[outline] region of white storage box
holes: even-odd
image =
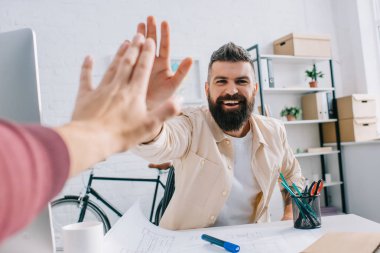
[[[349,142],[364,141],[373,140],[378,138],[377,131],[377,122],[376,118],[364,118],[362,119],[349,119],[339,120],[339,126],[340,130],[341,142]],[[336,142],[335,123],[326,123],[322,125],[323,133],[323,138],[325,143]]]
[[[365,118],[369,118],[376,117],[376,99],[374,96],[366,94],[353,94],[353,95],[340,98],[337,99],[338,111],[338,119]]]

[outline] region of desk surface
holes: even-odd
[[[198,237],[201,233],[206,233],[239,244],[241,247],[241,253],[250,252],[263,252],[267,253],[274,252],[300,252],[318,239],[327,232],[380,232],[380,224],[352,214],[346,215],[328,216],[322,218],[322,227],[317,229],[303,230],[293,228],[293,221],[284,221],[268,223],[243,225],[239,226],[221,227],[217,227],[184,231],[184,233],[194,232],[193,236]],[[204,247],[197,252],[221,252],[213,247]]]
[[[354,214],[344,214],[340,215],[327,216],[322,217],[322,226],[318,229],[313,229],[316,231],[326,232],[333,231],[342,232],[346,231],[359,232],[380,232],[380,223],[379,223],[366,219]],[[262,228],[280,229],[292,227],[293,229],[293,221],[277,221],[275,222],[265,223],[251,224],[235,226],[221,227],[215,227],[200,229],[199,230],[205,231],[206,230],[224,230],[240,228],[253,228],[251,229]],[[192,231],[197,231],[198,229],[195,229]]]
[[[195,252],[199,253],[206,252],[213,252],[218,253],[225,252],[220,248],[204,242],[200,238],[201,234],[206,233],[219,238],[233,242],[241,246],[241,253],[251,252],[260,253],[260,252],[267,253],[287,253],[300,252],[318,239],[327,232],[380,232],[380,224],[350,213],[349,215],[342,215],[322,217],[322,227],[317,229],[303,230],[293,228],[293,221],[283,221],[268,223],[223,227],[216,227],[201,229],[178,231],[166,231],[177,235],[181,235],[178,241],[180,245],[171,245],[169,252],[177,252],[186,253]],[[129,238],[131,240],[133,236],[129,235],[123,228],[120,232],[123,239]],[[157,231],[161,229],[152,225],[146,220],[147,224]],[[157,240],[153,240],[150,244],[157,244]],[[163,249],[162,245],[156,245],[159,249]],[[132,228],[133,233],[139,232]],[[156,251],[141,251],[147,253]],[[29,252],[36,252],[32,248]],[[168,251],[159,251],[163,253]]]
[[[208,234],[217,238],[234,243],[240,246],[242,253],[250,252],[259,253],[290,253],[299,252],[306,248],[317,240],[327,232],[380,232],[380,224],[360,217],[355,215],[345,215],[322,217],[322,227],[317,229],[302,230],[293,228],[293,221],[289,221],[224,227],[217,227],[201,229],[174,231],[168,230],[152,225],[141,212],[138,204],[134,204],[119,220],[107,234],[105,238],[104,252],[111,253],[130,252],[153,253],[175,253],[179,252],[184,253],[207,253],[211,252],[220,253],[225,252],[224,249],[206,242],[201,239],[201,234]]]

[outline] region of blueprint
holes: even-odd
[[[299,252],[322,236],[323,233],[319,230],[300,230],[294,229],[292,225],[288,226],[269,227],[248,225],[191,230],[179,231],[171,231],[156,226],[152,224],[144,217],[138,204],[134,204],[120,219],[105,236],[104,252],[111,253],[175,253],[182,252],[186,253],[195,252],[199,253],[208,252],[226,252],[224,249],[201,240],[201,235],[205,233],[223,240],[229,241],[238,245],[241,247],[240,252],[271,253],[276,253],[280,252],[284,253]]]

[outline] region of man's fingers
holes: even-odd
[[[120,63],[115,77],[117,80],[117,85],[122,85],[127,83],[131,77],[131,74],[138,58],[140,53],[141,48],[145,41],[145,39],[143,35],[139,34],[137,34],[133,39],[126,52],[122,58]]]
[[[111,82],[114,78],[121,60],[125,53],[128,48],[130,41],[126,40],[119,48],[112,62],[108,68],[100,84],[100,86],[110,84]]]
[[[80,83],[79,87],[78,96],[90,91],[92,91],[92,76],[93,61],[91,57],[90,56],[86,56],[82,65],[80,77]]]
[[[163,21],[161,25],[161,38],[160,45],[159,56],[165,58],[169,58],[170,54],[170,30],[168,22],[164,21]]]
[[[175,87],[179,86],[182,81],[185,77],[189,71],[192,65],[192,59],[190,58],[185,58],[180,64],[176,72],[172,78],[172,83]]]
[[[156,25],[156,21],[154,17],[153,16],[149,16],[147,19],[147,38],[152,38],[155,43],[156,45],[157,43],[157,36]]]
[[[139,33],[145,36],[146,36],[146,28],[145,23],[139,23],[137,27],[137,33]]]
[[[136,89],[139,94],[139,95],[146,96],[148,84],[151,72],[152,67],[154,62],[155,54],[155,44],[153,40],[149,38],[145,41],[145,42],[141,52],[138,60],[136,64],[130,81],[131,81],[131,85]],[[145,101],[145,96],[144,99]]]

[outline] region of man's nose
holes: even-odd
[[[226,90],[226,93],[230,95],[234,95],[234,94],[238,93],[238,91],[237,86],[233,83],[229,83]]]

